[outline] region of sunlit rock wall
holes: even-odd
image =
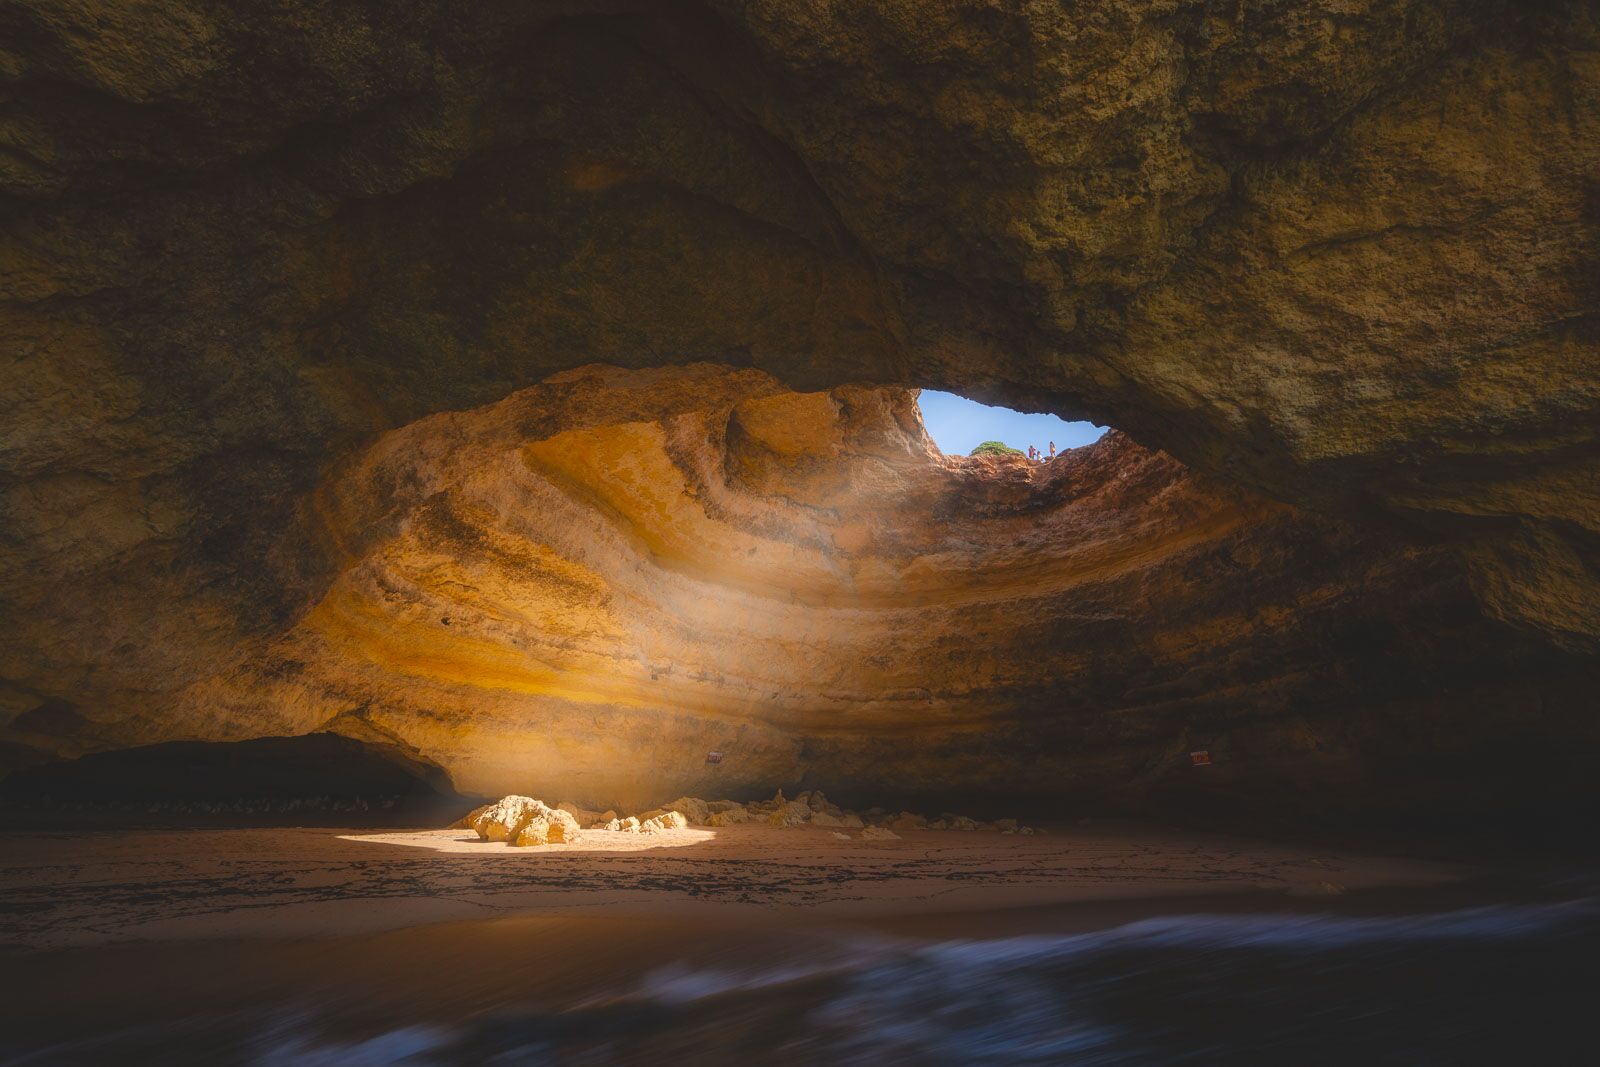
[[[1522,668],[1495,647],[1505,629],[1484,619],[1447,551],[1364,539],[1348,528],[1203,479],[1116,433],[1047,464],[940,456],[924,435],[911,392],[857,388],[795,395],[762,373],[698,365],[679,371],[579,370],[474,411],[432,416],[389,434],[333,470],[307,503],[321,543],[337,556],[337,579],[286,633],[254,640],[239,665],[201,675],[98,730],[128,741],[177,736],[239,737],[359,724],[414,746],[473,793],[527,792],[628,809],[682,794],[749,795],[804,783],[863,798],[1113,795],[1122,799],[1194,783],[1189,750],[1211,750],[1214,776],[1272,787],[1325,780],[1348,793],[1389,741],[1435,724],[1418,699],[1440,684],[1469,684],[1486,649],[1499,679]],[[1512,675],[1516,700],[1538,686]]]

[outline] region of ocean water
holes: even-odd
[[[670,965],[652,970],[625,987],[561,1011],[490,1010],[464,1018],[341,1035],[308,1006],[262,1005],[262,1012],[217,1019],[155,1020],[145,1029],[15,1052],[14,1063],[238,1062],[271,1067],[464,1064],[1082,1064],[1600,1064],[1600,897],[1563,902],[1474,908],[1418,916],[1357,918],[1323,915],[1183,915],[1149,919],[1093,933],[972,940],[919,940],[842,935],[804,960],[745,961],[725,966]]]

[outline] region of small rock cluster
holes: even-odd
[[[860,840],[898,840],[898,831],[922,830],[991,831],[1009,834],[1032,834],[1036,831],[1009,818],[984,824],[964,816],[946,813],[936,819],[908,812],[891,813],[876,807],[861,813],[847,811],[827,800],[822,791],[806,791],[789,800],[780,789],[771,800],[747,802],[681,797],[661,807],[622,818],[614,811],[596,812],[565,801],[552,808],[528,796],[510,796],[475,810],[462,821],[483,839],[519,846],[577,842],[583,829],[652,834],[698,826],[723,827],[745,824],[763,824],[779,828],[806,826],[833,829],[836,837],[847,838],[846,830],[856,830]]]
[[[676,811],[669,811],[645,818],[634,816],[619,819],[614,817],[601,823],[594,824],[591,828],[615,831],[649,834],[685,828],[690,824],[684,815]]]

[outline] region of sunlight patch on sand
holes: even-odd
[[[717,836],[717,830],[691,828],[647,834],[601,830],[584,830],[578,842],[513,848],[504,843],[481,840],[474,831],[462,829],[339,835],[340,840],[368,844],[405,846],[445,853],[481,855],[493,857],[560,853],[634,852],[707,843]]]

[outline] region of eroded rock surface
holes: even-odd
[[[759,372],[700,366],[658,371],[581,370],[475,411],[437,415],[388,434],[329,474],[308,505],[341,558],[339,578],[292,627],[251,640],[238,666],[220,665],[107,728],[147,739],[178,730],[229,735],[365,726],[402,739],[446,768],[463,791],[492,795],[530,787],[584,806],[654,815],[699,795],[754,795],[815,780],[855,804],[880,796],[932,811],[1017,793],[1049,799],[1084,791],[1147,796],[1220,784],[1328,791],[1330,805],[1392,798],[1391,768],[1424,751],[1447,775],[1527,772],[1517,763],[1474,766],[1487,748],[1528,742],[1519,725],[1529,705],[1583,737],[1583,668],[1484,615],[1450,549],[1363,532],[1197,475],[1117,434],[1046,464],[939,456],[926,441],[909,393],[859,388],[795,395]],[[1195,748],[1214,756],[1205,771],[1190,766]]]
[[[235,634],[234,663],[208,663],[98,727],[104,738],[232,737],[327,728],[399,737],[445,767],[464,791],[491,794],[530,786],[586,805],[560,814],[574,823],[601,806],[640,812],[637,829],[674,807],[694,822],[713,820],[687,796],[649,812],[663,794],[748,794],[812,778],[860,798],[876,792],[931,804],[955,794],[1146,792],[1176,785],[1192,747],[1216,752],[1218,779],[1298,776],[1349,791],[1402,730],[1443,729],[1455,705],[1436,690],[1481,677],[1476,706],[1564,700],[1581,676],[1483,616],[1449,550],[1375,537],[1199,476],[1117,434],[1040,467],[1015,458],[943,458],[927,442],[908,392],[854,388],[795,395],[762,373],[702,366],[658,371],[581,370],[474,411],[434,416],[388,434],[329,473],[306,505],[340,570],[322,597],[281,633]],[[793,804],[743,817],[788,825],[841,816]],[[1507,723],[1451,725],[1468,748],[1487,744]],[[544,813],[529,841],[548,839]],[[509,840],[523,827],[500,819]]]
[[[503,841],[512,846],[525,847],[549,844],[575,843],[582,837],[578,821],[567,811],[551,807],[533,798],[510,794],[492,805],[476,810],[468,817],[470,826],[485,841]]]
[[[314,728],[336,713],[379,720],[448,763],[466,788],[498,786],[536,757],[561,790],[599,806],[818,773],[909,788],[1073,785],[1158,779],[1194,746],[1294,782],[1357,783],[1392,754],[1504,765],[1508,737],[1582,745],[1600,618],[1600,284],[1600,14],[1585,0],[1333,0],[1016,5],[882,0],[845,4],[504,5],[92,4],[16,0],[0,7],[0,329],[8,344],[0,374],[0,701],[17,758],[170,737],[235,737]],[[1048,473],[932,463],[903,418],[837,444],[826,415],[865,391],[764,398],[854,383],[936,386],[1113,422],[1158,453],[1116,438]],[[602,362],[638,368],[703,361],[760,369],[711,383],[702,369],[626,384],[551,373]],[[720,744],[739,755],[719,773],[702,762]]]

